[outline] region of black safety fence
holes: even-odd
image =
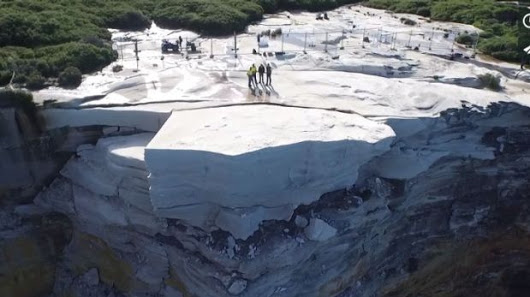
[[[125,61],[147,59],[160,59],[161,63],[166,63],[168,55],[180,59],[201,59],[219,57],[240,57],[250,55],[262,55],[267,57],[296,55],[298,53],[320,52],[338,56],[342,51],[371,50],[413,50],[442,55],[451,55],[457,52],[474,52],[480,36],[478,32],[461,31],[459,28],[445,29],[434,27],[430,30],[421,30],[414,28],[407,30],[390,30],[384,27],[356,28],[338,31],[329,31],[313,29],[309,31],[299,31],[286,27],[279,27],[262,32],[236,35],[223,38],[207,38],[203,37],[183,38],[182,43],[175,35],[153,38],[143,35],[115,40],[114,47],[119,56],[118,61]],[[458,37],[464,34],[472,40],[465,47],[457,42]]]

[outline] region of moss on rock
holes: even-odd
[[[114,285],[119,290],[127,292],[142,285],[140,281],[135,280],[135,275],[133,269],[130,264],[122,259],[119,254],[112,249],[105,241],[95,236],[85,233],[78,232],[74,234],[73,240],[70,246],[71,269],[77,273],[81,274],[94,267],[98,268],[101,281],[102,281],[110,286]]]

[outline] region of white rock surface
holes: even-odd
[[[309,226],[304,229],[304,232],[307,238],[314,241],[325,241],[335,236],[337,232],[337,230],[322,220],[317,218],[314,218],[310,220]]]
[[[149,174],[151,200],[156,213],[162,216],[181,219],[200,227],[207,225],[207,221],[215,221],[218,226],[240,238],[245,238],[251,235],[261,221],[269,219],[285,219],[289,217],[293,208],[302,203],[306,204],[316,200],[324,193],[351,185],[356,181],[358,167],[368,160],[388,149],[394,135],[389,127],[355,115],[315,109],[306,109],[264,105],[238,106],[174,112],[163,128],[147,146],[145,153]],[[211,209],[216,205],[226,208],[218,212]]]

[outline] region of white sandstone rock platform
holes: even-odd
[[[265,104],[222,107],[182,111],[175,111],[145,150],[145,159],[149,173],[151,202],[157,215],[185,220],[193,225],[209,230],[208,221],[214,221],[217,226],[232,233],[236,238],[247,238],[257,229],[261,221],[273,219],[288,219],[296,206],[313,202],[326,192],[350,186],[356,181],[358,168],[373,157],[388,150],[395,132],[388,126],[369,120],[358,115],[318,109],[298,108]]]

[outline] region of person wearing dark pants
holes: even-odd
[[[254,77],[252,68],[251,66],[247,72],[248,80],[248,87],[251,88],[252,88],[253,81]]]
[[[251,69],[252,75],[253,73],[253,78],[255,86],[257,87],[258,82],[257,79],[257,69],[255,65],[256,64],[252,64]]]
[[[272,85],[272,81],[271,77],[272,73],[272,66],[271,68],[270,64],[267,64],[266,70],[267,78],[266,85]]]
[[[259,77],[259,83],[262,84],[264,83],[264,78],[265,68],[263,64],[261,64],[258,69]]]

